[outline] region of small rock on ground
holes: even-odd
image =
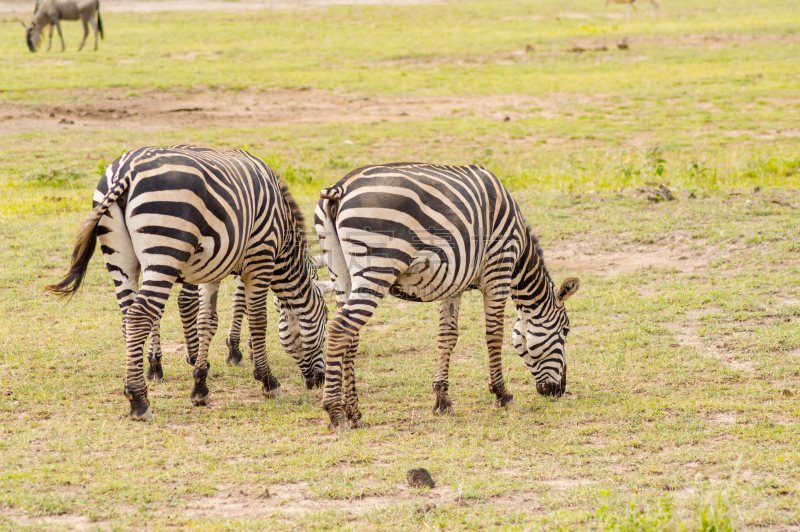
[[[436,485],[429,472],[423,468],[418,468],[416,469],[412,469],[407,472],[407,480],[410,487],[421,487],[425,486],[432,488]]]

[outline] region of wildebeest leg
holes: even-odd
[[[458,320],[461,295],[443,300],[440,304],[438,341],[439,357],[436,374],[433,381],[433,390],[436,396],[433,414],[453,414],[452,402],[449,397],[449,371],[450,357],[458,338]]]
[[[84,35],[81,43],[77,51],[81,51],[89,34],[88,24],[87,20],[82,18],[82,22],[84,30]]]
[[[91,25],[94,32],[94,41],[95,39],[94,47],[94,51],[97,51],[98,47],[98,30],[97,23],[94,17],[95,16],[90,16],[88,23]]]
[[[60,21],[61,20],[57,19],[54,21],[61,41],[62,46],[62,50],[60,51],[64,52],[66,48],[63,36],[62,30],[60,25]]]
[[[230,366],[239,365],[244,365],[243,356],[239,348],[241,331],[244,315],[246,311],[246,304],[244,284],[240,276],[236,276],[236,284],[232,307],[232,319],[226,342],[229,352],[226,364]]]
[[[245,280],[244,284],[249,327],[252,346],[254,368],[253,373],[254,379],[262,383],[262,390],[266,398],[276,398],[283,395],[279,382],[273,374],[269,365],[266,353],[266,334],[267,318],[266,301],[270,281],[266,278]],[[271,271],[269,276],[271,280]]]
[[[514,405],[513,395],[506,390],[503,374],[502,361],[502,347],[504,332],[504,312],[508,291],[504,290],[490,291],[484,294],[484,311],[486,323],[486,341],[489,354],[490,392],[496,396],[495,405],[503,407]]]
[[[185,339],[187,352],[186,362],[190,365],[194,366],[198,354],[200,342],[197,329],[197,319],[200,307],[199,292],[199,285],[184,283],[178,297],[178,307]]]
[[[160,319],[156,319],[154,323],[149,336],[149,345],[147,358],[148,360],[148,369],[146,375],[147,380],[151,381],[154,380],[159,381],[163,380],[163,372],[161,363],[162,355],[160,340]]]
[[[49,36],[47,52],[51,51],[53,33],[54,29],[54,25],[50,23],[49,28]]]
[[[190,399],[195,405],[207,405],[209,401],[209,390],[206,383],[209,371],[208,358],[209,346],[218,326],[217,305],[217,299],[220,281],[200,285],[200,311],[197,326],[200,342],[198,355],[194,365],[193,376],[195,383]]]

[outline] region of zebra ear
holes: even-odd
[[[580,279],[577,277],[569,277],[564,281],[560,287],[557,292],[557,297],[559,301],[564,302],[577,292],[580,287]]]
[[[323,296],[326,294],[334,291],[334,281],[313,281]]]

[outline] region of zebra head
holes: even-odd
[[[564,304],[567,299],[577,292],[580,286],[580,280],[576,277],[570,277],[563,282],[560,288],[556,289],[552,284],[551,296],[543,299],[538,305],[531,307],[521,306],[517,307],[517,318],[512,337],[515,349],[535,378],[537,392],[542,395],[559,396],[566,390],[567,378],[567,366],[565,354],[565,342],[570,329],[569,321]]]
[[[299,367],[304,378],[305,384],[308,389],[324,385],[325,371],[324,355],[325,343],[325,329],[327,321],[327,309],[323,298],[325,294],[333,290],[333,282],[312,280],[310,295],[306,305],[283,304],[276,295],[274,299],[275,307],[280,316],[279,321],[279,334],[280,342],[284,350],[291,355]]]

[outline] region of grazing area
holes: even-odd
[[[268,3],[216,2],[210,10],[177,1],[103,5],[104,41],[98,51],[75,51],[82,35],[80,24],[63,24],[68,50],[30,53],[16,15],[29,23],[33,4],[0,1],[0,432],[0,530],[388,530],[392,529],[619,530],[798,530],[800,522],[800,87],[800,11],[794,1],[660,1],[657,19],[646,1],[626,20],[628,6],[596,0],[549,0],[333,6],[314,1],[295,9],[259,9]],[[542,397],[511,343],[514,307],[507,304],[502,366],[516,406],[499,410],[490,394],[482,301],[477,292],[464,293],[450,371],[453,416],[434,416],[431,385],[436,369],[438,304],[385,299],[362,331],[355,374],[365,427],[342,435],[329,432],[320,389],[307,390],[299,369],[278,343],[277,313],[268,305],[266,355],[286,395],[266,401],[248,363],[244,368],[224,366],[234,279],[225,280],[219,294],[220,326],[209,351],[211,404],[197,408],[188,400],[192,386],[174,288],[161,325],[165,381],[150,383],[153,423],[132,423],[123,391],[125,345],[112,283],[97,250],[81,291],[68,303],[43,291],[66,272],[75,237],[103,169],[129,148],[179,143],[248,150],[283,174],[308,221],[321,191],[361,164],[403,161],[485,165],[508,187],[540,241],[553,282],[580,275],[581,290],[569,300],[568,386],[561,398]],[[336,304],[326,296],[331,319]]]

